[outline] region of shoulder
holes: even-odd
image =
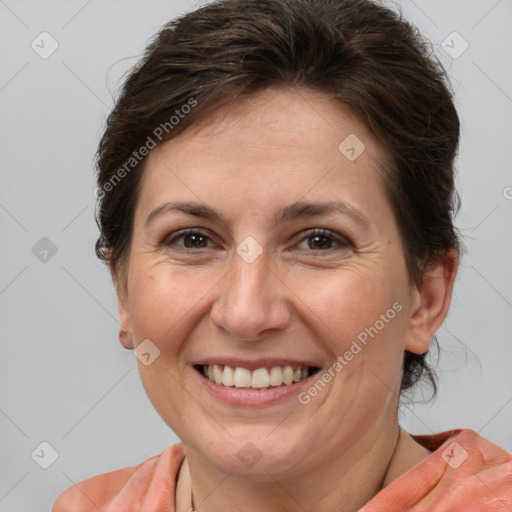
[[[359,512],[389,512],[398,510],[431,511],[442,511],[495,512],[502,510],[512,510],[512,456],[507,452],[470,429],[458,429],[427,435],[411,435],[417,442],[432,452],[429,456],[377,493]]]
[[[476,432],[470,429],[463,429],[456,436],[449,438],[445,444],[444,453],[445,459],[458,456],[458,461],[461,465],[467,461],[467,465],[475,476],[480,475],[481,481],[486,480],[489,475],[493,481],[497,480],[506,484],[512,500],[512,455],[504,449],[481,436]],[[450,465],[450,460],[445,461]]]
[[[435,484],[430,491],[429,502],[432,509],[453,500],[453,506],[468,503],[479,504],[481,511],[512,510],[512,455],[505,450],[470,429],[459,429],[428,436],[417,436],[426,443],[432,442],[432,448],[437,448],[425,462],[435,469],[438,476],[434,478]]]
[[[70,487],[58,496],[52,507],[52,512],[86,512],[99,511],[108,504],[112,500],[113,496],[117,495],[126,483],[137,470],[139,466],[121,469],[98,475],[87,479]]]
[[[159,498],[163,497],[169,501],[174,499],[174,486],[172,481],[176,479],[176,475],[184,456],[183,443],[178,443],[167,447],[161,454],[151,457],[137,465],[97,475],[82,481],[70,487],[57,497],[50,512],[95,512],[103,510],[115,503],[119,508],[124,504],[141,504],[148,500],[149,494],[157,492]],[[159,487],[165,481],[168,488],[167,496]]]
[[[422,445],[432,451],[436,452],[445,459],[450,459],[451,457],[458,456],[459,459],[471,456],[474,462],[478,461],[481,465],[494,464],[502,465],[508,469],[512,469],[512,455],[505,450],[483,437],[471,429],[466,428],[446,431],[430,435],[413,435],[412,437]],[[445,460],[448,464],[449,460]]]

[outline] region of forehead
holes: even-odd
[[[257,204],[264,208],[270,202],[295,201],[308,194],[308,199],[333,200],[339,198],[337,192],[362,196],[364,191],[383,195],[379,164],[382,159],[383,150],[369,130],[346,106],[320,92],[302,89],[269,89],[246,97],[221,108],[172,139],[165,141],[152,150],[146,160],[139,198],[138,210],[146,212],[160,202],[184,196],[192,200],[206,200],[205,194],[212,195],[226,205],[239,199],[238,206]]]

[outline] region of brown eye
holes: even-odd
[[[322,251],[347,249],[352,244],[344,237],[335,234],[325,229],[316,229],[307,233],[307,235],[299,242],[307,241],[307,248],[317,252]]]
[[[187,234],[189,235],[184,235],[183,238],[185,243],[184,245],[189,248],[196,247],[204,247],[205,242],[207,238],[201,234]]]
[[[183,248],[188,249],[197,249],[207,248],[207,244],[210,239],[206,235],[199,231],[195,230],[187,230],[179,233],[175,236],[171,238],[168,237],[164,240],[162,245],[167,246],[176,245]],[[183,243],[178,243],[176,242],[183,239]]]
[[[314,249],[318,248],[325,249],[330,249],[332,245],[332,241],[331,237],[323,235],[316,235],[312,237],[308,237],[309,242],[308,245],[310,249]]]

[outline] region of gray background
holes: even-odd
[[[0,155],[1,161],[0,218],[3,243],[0,255],[0,437],[0,512],[48,511],[57,495],[70,485],[98,473],[136,464],[178,440],[152,408],[141,387],[133,353],[123,349],[118,341],[117,307],[108,272],[96,259],[92,159],[104,121],[123,73],[133,65],[150,37],[169,19],[195,5],[186,1],[56,1],[0,0],[0,99],[1,117]],[[450,314],[437,336],[442,347],[439,398],[428,405],[402,406],[402,425],[414,433],[427,433],[459,427],[469,427],[512,452],[512,336],[512,253],[511,230],[512,208],[511,137],[512,129],[511,36],[512,0],[478,0],[405,0],[399,3],[406,15],[433,41],[437,53],[451,74],[463,127],[457,179],[463,206],[456,222],[465,238],[468,253],[462,261]],[[43,31],[48,31],[60,46],[45,60],[30,47]],[[45,236],[58,248],[42,262],[31,249]],[[444,40],[456,54],[463,50],[463,41],[451,35],[456,30],[470,46],[454,59],[441,48]],[[51,451],[43,446],[30,455],[45,440],[58,452],[58,459],[46,470],[38,465],[51,462]]]

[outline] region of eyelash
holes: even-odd
[[[338,235],[331,231],[325,229],[316,228],[306,231],[304,235],[299,242],[318,236],[330,238],[338,245],[327,249],[319,249],[318,251],[310,250],[313,252],[321,252],[325,253],[337,250],[341,250],[354,246],[348,238]],[[174,244],[178,239],[193,235],[201,235],[211,241],[210,237],[200,230],[194,228],[190,228],[179,232],[169,240],[169,235],[162,240],[161,245],[165,247],[168,247]],[[196,249],[179,246],[182,250],[186,251],[197,252]],[[208,249],[202,247],[198,249]]]

